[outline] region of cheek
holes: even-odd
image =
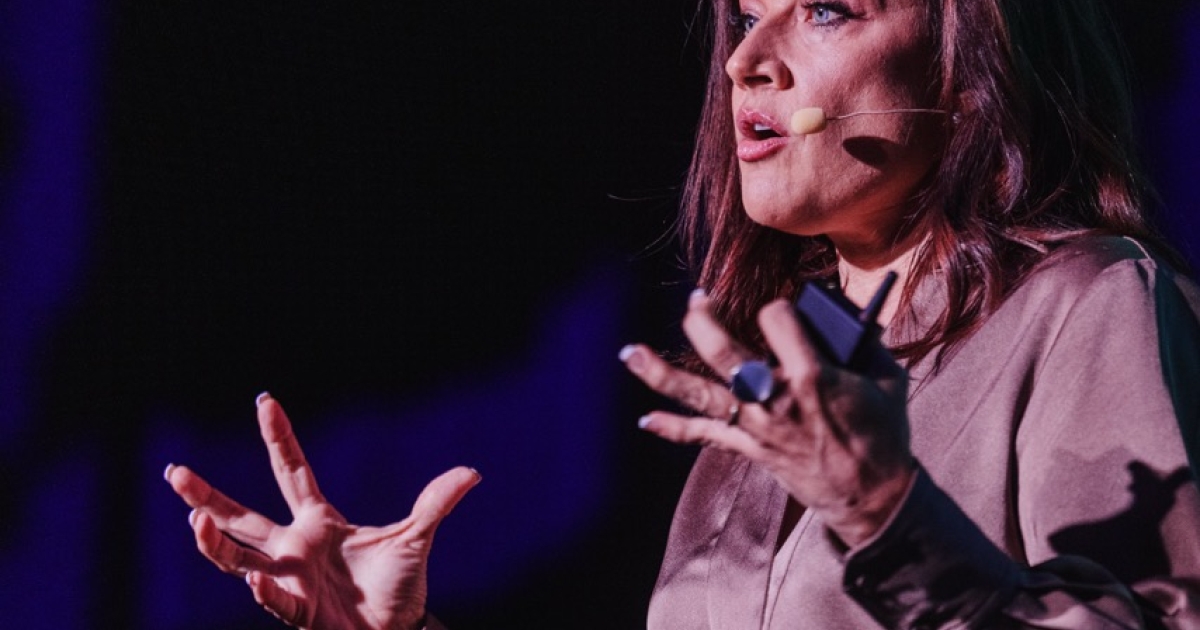
[[[906,46],[898,47],[895,51],[884,56],[878,60],[877,70],[880,84],[887,91],[898,107],[932,108],[937,105],[940,87],[938,63],[929,46],[921,42],[908,42]]]

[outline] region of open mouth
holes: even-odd
[[[755,140],[766,140],[772,138],[782,137],[782,135],[774,129],[768,125],[760,123],[755,123],[749,127],[749,137]]]
[[[744,162],[755,162],[766,159],[784,149],[788,143],[789,139],[787,135],[774,119],[767,114],[750,109],[744,109],[739,112],[737,119],[738,140],[737,147],[737,157]]]

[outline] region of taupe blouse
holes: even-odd
[[[1200,445],[1200,294],[1195,285],[1155,261],[1137,242],[1119,238],[1092,238],[1059,248],[935,373],[913,369],[909,409],[913,450],[922,467],[910,492],[887,526],[872,540],[850,551],[838,546],[811,512],[804,515],[776,554],[786,495],[764,470],[735,455],[711,449],[701,452],[679,503],[647,623],[652,630],[923,628],[1090,628],[1200,627],[1200,603],[1191,584],[1200,584],[1200,494],[1189,467],[1187,449]]]

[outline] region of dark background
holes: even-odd
[[[615,354],[629,340],[672,348],[688,285],[667,234],[690,147],[703,76],[699,35],[689,36],[694,0],[500,3],[133,2],[73,0],[4,0],[0,10],[0,626],[16,628],[272,628],[279,624],[258,609],[243,584],[214,570],[194,550],[184,508],[160,479],[167,462],[187,463],[243,501],[285,519],[253,419],[253,396],[267,388],[286,405],[328,495],[354,521],[377,525],[400,518],[427,479],[456,464],[474,465],[486,478],[445,523],[433,552],[432,608],[454,628],[628,628],[641,626],[673,506],[693,451],[657,442],[636,430],[636,417],[657,403],[622,371]],[[1156,3],[1115,2],[1131,44],[1147,162],[1160,187],[1177,244],[1196,262],[1200,227],[1191,193],[1200,129],[1200,7],[1175,0]]]

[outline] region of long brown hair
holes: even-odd
[[[1133,158],[1132,107],[1118,38],[1100,0],[929,0],[928,19],[936,44],[940,92],[938,108],[954,113],[940,161],[917,194],[922,213],[904,229],[923,231],[929,237],[914,261],[912,279],[936,276],[945,286],[948,306],[928,331],[892,350],[898,357],[916,363],[936,351],[937,362],[985,320],[1037,262],[1058,244],[1092,233],[1124,234],[1143,240],[1178,265],[1179,261],[1161,241],[1144,212],[1144,186]],[[772,299],[794,295],[804,281],[832,278],[836,273],[836,253],[827,238],[792,236],[754,224],[741,206],[730,104],[730,81],[722,68],[739,41],[732,19],[739,8],[734,0],[713,0],[710,9],[711,60],[696,146],[683,195],[680,229],[699,282],[712,296],[717,315],[738,339],[762,351],[762,342],[755,323],[756,310]],[[895,326],[907,323],[916,281],[907,284]]]

